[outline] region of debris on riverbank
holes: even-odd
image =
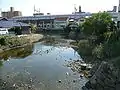
[[[70,62],[72,61],[68,62],[67,67],[70,67],[73,72],[77,72],[80,73],[80,77],[84,77],[83,76],[87,78],[89,77],[89,73],[91,69],[93,66],[92,64],[86,64],[84,61],[80,60],[73,60],[75,61]]]

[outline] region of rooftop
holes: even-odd
[[[30,26],[30,25],[25,23],[13,21],[10,21],[4,18],[3,18],[1,19],[0,20],[0,27],[5,28],[20,27],[23,26]]]

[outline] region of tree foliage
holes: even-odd
[[[37,28],[37,26],[33,24],[30,24],[31,32],[34,33],[36,32]]]
[[[107,31],[110,26],[110,25],[112,22],[111,16],[107,13],[106,12],[102,13],[100,12],[95,14],[94,14],[90,17],[85,19],[85,23],[83,24],[84,30],[85,33],[91,35],[98,35],[102,34]]]
[[[90,17],[85,19],[85,22],[83,24],[83,33],[86,35],[96,37],[96,40],[95,40],[97,44],[104,43],[105,39],[106,41],[106,35],[105,37],[106,33],[113,31],[116,31],[117,27],[116,29],[115,23],[112,21],[112,17],[106,12],[100,12],[95,14],[94,14]]]
[[[11,31],[15,33],[15,35],[21,35],[22,33],[22,28],[20,27],[14,27],[12,28],[11,28],[7,31],[11,32]]]
[[[75,22],[68,22],[68,24],[64,29],[65,36],[68,38],[78,40],[81,28],[80,30],[80,28],[77,22],[73,21]]]
[[[82,26],[82,31],[85,36],[87,36],[86,40],[87,39],[88,40],[88,44],[87,47],[85,43],[85,46],[83,42],[80,43],[79,47],[80,55],[84,55],[81,57],[92,57],[92,59],[93,61],[98,60],[111,60],[109,59],[114,58],[120,56],[120,41],[119,34],[120,32],[118,28],[117,27],[117,26],[113,20],[112,22],[112,17],[106,12],[101,12],[94,14],[90,17],[85,19],[85,21]]]

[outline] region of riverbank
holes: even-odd
[[[25,35],[11,36],[0,36],[0,53],[4,52],[5,51],[17,48],[23,47],[29,45],[42,39],[43,39],[43,35],[41,34],[28,34],[30,35]]]
[[[119,68],[117,68],[108,62],[104,62],[104,60],[102,63],[98,65],[97,63],[93,68],[92,68],[90,73],[92,77],[91,77],[87,83],[86,83],[84,87],[81,88],[84,90],[120,90],[120,72]]]
[[[80,24],[79,28],[77,28],[81,30],[79,30],[75,29],[74,32],[69,26],[66,29],[67,37],[71,38],[76,40],[76,43],[70,43],[77,46],[78,46],[77,52],[78,52],[84,62],[88,64],[92,64],[92,69],[87,73],[89,77],[89,80],[83,88],[83,90],[120,90],[120,77],[119,79],[120,73],[120,34],[120,29],[115,23],[112,19],[110,15],[106,12],[100,12],[95,14],[94,14],[90,17],[85,19],[84,23]],[[81,72],[81,62],[77,61],[79,62],[74,61],[72,64],[70,64],[75,70],[76,71]],[[79,38],[79,35],[84,37],[80,38]],[[99,23],[94,23],[97,22]],[[76,30],[76,32],[75,31]]]
[[[70,44],[77,45],[78,47],[78,51],[82,58],[85,62],[86,63],[91,63],[92,65],[92,66],[91,70],[87,73],[89,75],[87,75],[89,80],[82,89],[85,90],[119,90],[120,86],[120,65],[119,67],[120,63],[120,59],[119,55],[115,53],[117,52],[117,48],[119,50],[117,47],[119,47],[119,41],[118,41],[114,43],[117,46],[111,46],[107,47],[107,46],[103,48],[102,46],[103,45],[97,46],[91,45],[88,40],[81,40],[77,43],[72,43]],[[76,64],[76,62],[73,62],[72,68],[76,69],[74,70],[79,72],[81,71],[80,66],[79,64],[78,66],[79,60]],[[101,55],[106,55],[105,52],[101,52],[105,49],[104,48],[107,48],[106,52],[109,53],[110,53],[110,55],[117,55],[119,56],[112,56],[111,58],[107,58],[107,59]],[[110,47],[111,51],[108,51]],[[73,67],[77,66],[77,69]]]

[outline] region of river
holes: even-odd
[[[66,66],[68,62],[75,60],[81,59],[80,55],[72,48],[67,46],[58,45],[50,44],[45,44],[41,42],[36,42],[38,43],[34,43],[33,45],[18,49],[10,50],[12,51],[7,51],[1,54],[0,55],[1,60],[0,61],[0,90],[82,90],[81,87],[86,83],[87,79],[83,77],[84,78],[80,78],[79,73],[75,72],[74,72],[69,68]]]

